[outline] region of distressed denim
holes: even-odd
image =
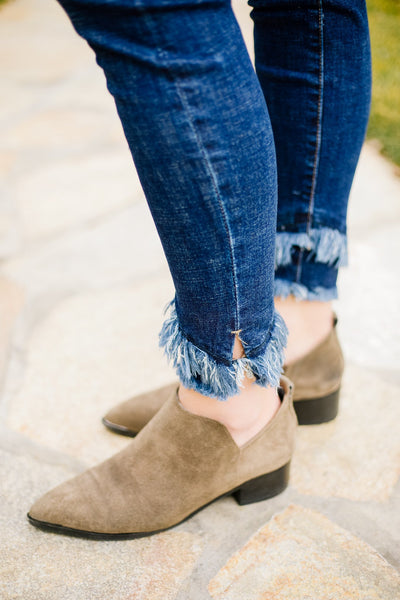
[[[337,297],[336,281],[339,267],[347,264],[346,219],[348,198],[369,115],[371,88],[371,66],[368,21],[364,0],[248,0],[253,10],[256,71],[266,99],[273,130],[277,157],[279,198],[278,205],[275,294],[285,296],[292,294],[302,299],[329,300]]]
[[[238,392],[245,372],[253,372],[259,385],[277,385],[282,367],[287,328],[274,309],[273,292],[321,299],[335,296],[337,267],[345,261],[346,206],[348,194],[365,131],[369,104],[369,38],[364,2],[359,1],[250,1],[255,28],[256,74],[228,0],[59,0],[77,31],[93,48],[115,102],[143,189],[163,246],[176,290],[160,335],[160,341],[185,386],[222,400]],[[235,335],[241,339],[246,357],[232,361]]]

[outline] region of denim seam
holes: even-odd
[[[272,332],[274,325],[274,318],[273,318],[266,334],[263,341],[255,347],[252,349],[251,353],[252,354],[248,357],[251,358],[251,355],[256,355],[259,350],[267,345],[270,340]]]
[[[182,89],[178,80],[169,76],[169,72],[166,73],[177,92],[178,96],[186,113],[189,125],[195,137],[197,144],[207,168],[213,184],[215,196],[216,196],[222,217],[223,224],[227,235],[233,282],[233,289],[235,306],[234,325],[232,343],[232,352],[233,354],[234,337],[236,332],[241,331],[240,327],[238,293],[238,286],[232,235],[227,214],[223,204],[216,177],[211,161],[210,161],[205,148],[194,124],[193,115],[183,89]],[[166,54],[163,48],[159,44],[155,44],[158,55],[161,60],[165,59]],[[154,32],[148,31],[151,35]]]
[[[195,136],[197,143],[209,172],[213,184],[214,190],[220,209],[225,230],[227,235],[233,279],[233,286],[235,302],[235,330],[240,331],[239,327],[238,308],[238,299],[237,280],[232,235],[230,230],[228,217],[219,191],[216,176],[213,167],[202,142],[194,125],[193,118],[190,107],[184,94],[180,87],[179,82],[175,80],[175,85],[180,99],[187,113],[190,126]]]
[[[323,105],[323,88],[324,66],[323,37],[323,17],[322,0],[320,0],[319,3],[318,15],[319,25],[319,80],[318,101],[317,112],[316,137],[313,171],[311,186],[309,207],[308,209],[307,232],[308,233],[311,227],[312,216],[314,205],[315,194],[317,175],[317,171],[319,163],[321,144],[322,111]]]
[[[317,172],[319,163],[321,144],[322,111],[323,107],[323,88],[324,66],[323,35],[323,11],[322,0],[319,0],[318,14],[319,52],[319,71],[318,96],[315,149],[314,156],[314,160],[312,177],[310,195],[307,219],[307,225],[306,232],[309,233],[311,228],[313,214],[317,176]],[[302,265],[304,253],[303,249],[301,249],[298,256],[296,276],[296,281],[299,282],[301,278]]]

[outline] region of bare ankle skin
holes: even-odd
[[[223,401],[205,396],[194,390],[186,388],[181,384],[178,395],[182,406],[190,412],[219,421],[227,428],[236,444],[240,447],[250,440],[270,421],[279,409],[280,403],[277,389],[271,387],[265,388],[255,384],[255,379],[245,376],[240,393]],[[236,336],[233,351],[233,360],[244,356],[243,346]]]
[[[333,311],[331,302],[323,302],[303,300],[298,300],[293,296],[289,296],[285,299],[279,298],[275,298],[275,304],[276,308],[283,318],[288,328],[289,332],[287,348],[285,350],[285,364],[288,365],[303,357],[312,350],[327,337],[333,326]]]

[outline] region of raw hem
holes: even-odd
[[[274,296],[277,297],[285,298],[291,295],[300,300],[307,300],[320,301],[324,302],[336,299],[338,298],[338,294],[336,286],[331,288],[317,287],[310,290],[305,286],[296,282],[280,279],[275,279],[274,286]]]
[[[239,393],[245,374],[254,375],[256,379],[256,383],[264,387],[271,386],[278,386],[284,360],[283,350],[286,344],[288,330],[280,314],[275,313],[269,340],[263,352],[255,357],[246,357],[235,360],[228,365],[216,361],[212,356],[189,341],[180,328],[176,312],[174,300],[169,305],[170,315],[165,320],[160,333],[159,345],[164,349],[165,354],[176,370],[178,376],[185,387],[195,390],[205,395],[222,400],[226,400],[230,397]]]
[[[275,268],[288,265],[292,263],[292,250],[296,248],[309,251],[307,259],[337,267],[346,266],[348,262],[347,247],[347,240],[346,235],[334,229],[325,227],[317,229],[311,229],[309,233],[301,233],[279,232],[276,236]]]

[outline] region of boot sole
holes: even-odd
[[[312,425],[325,423],[334,420],[338,413],[340,388],[330,394],[319,398],[293,401],[293,404],[297,417],[299,425]]]
[[[102,422],[104,426],[113,432],[122,435],[129,437],[134,437],[136,436],[138,432],[133,431],[128,428],[124,427],[125,426],[115,424],[109,421],[105,418],[102,418]]]
[[[240,506],[265,500],[273,497],[284,491],[288,485],[290,470],[290,460],[287,464],[274,471],[247,481],[230,491],[221,495],[195,510],[189,515],[182,520],[169,527],[148,532],[120,533],[101,533],[75,529],[34,519],[28,512],[27,517],[30,523],[37,528],[50,532],[76,537],[100,540],[124,540],[141,538],[156,534],[170,529],[184,522],[193,516],[198,512],[219,499],[232,495]]]

